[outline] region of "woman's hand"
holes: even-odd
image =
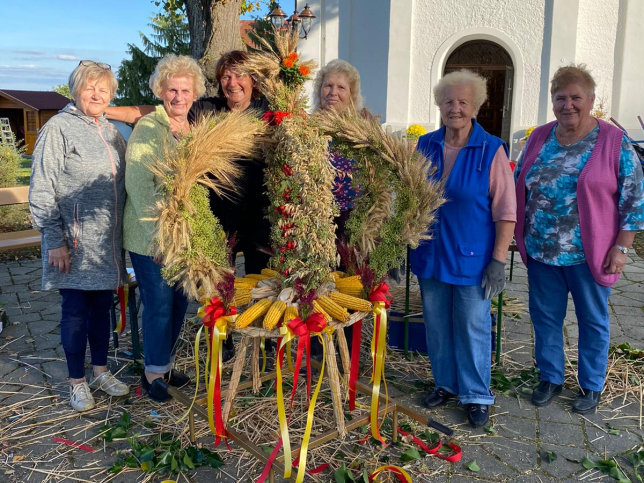
[[[60,273],[70,273],[71,264],[69,252],[67,246],[64,245],[58,248],[48,250],[48,263],[53,266],[57,268]]]
[[[627,259],[626,255],[616,247],[614,245],[609,251],[603,264],[603,269],[604,267],[606,273],[612,274],[617,273],[621,273],[625,266]]]

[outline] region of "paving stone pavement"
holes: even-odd
[[[104,468],[110,466],[116,458],[114,445],[98,442],[95,437],[100,426],[119,409],[152,404],[144,398],[111,401],[100,396],[104,410],[82,416],[74,414],[68,404],[67,374],[59,334],[60,300],[58,293],[40,291],[41,260],[7,262],[0,265],[0,300],[7,318],[0,336],[0,429],[0,481],[64,481],[100,481],[105,479]],[[466,425],[464,411],[454,403],[426,414],[456,429],[455,441],[463,447],[463,460],[451,465],[430,456],[407,466],[414,481],[580,481],[613,481],[598,471],[586,471],[579,462],[585,457],[595,460],[615,458],[618,465],[633,482],[637,479],[626,455],[644,444],[644,432],[641,428],[641,402],[631,395],[602,402],[596,414],[584,416],[574,414],[568,409],[575,394],[574,383],[568,381],[562,394],[549,406],[536,408],[530,404],[528,391],[510,391],[505,395],[497,392],[489,429],[471,429]],[[614,287],[609,301],[611,318],[611,344],[629,343],[633,348],[644,348],[644,260],[632,253],[623,277]],[[506,370],[532,367],[533,336],[529,316],[505,317],[502,366]],[[227,471],[202,469],[179,481],[253,481],[259,475]],[[517,256],[514,262],[513,280],[507,283],[507,297],[516,297],[527,306],[527,272]],[[122,370],[121,376],[134,387],[138,377],[137,369],[122,355],[112,354],[109,363],[113,372]],[[577,327],[571,300],[564,327],[566,347],[576,349]],[[92,441],[96,450],[92,453],[54,443],[49,436],[61,435],[75,441]],[[422,391],[397,391],[392,383],[391,394],[420,409]],[[136,469],[114,477],[113,482],[159,481],[164,478],[149,478]],[[644,377],[641,366],[634,366],[631,376]],[[466,466],[475,460],[481,469],[475,473]],[[317,481],[333,481],[333,475],[317,476]],[[28,426],[17,429],[16,420],[30,421]],[[427,364],[426,358],[416,356],[414,364]],[[556,455],[556,459],[548,463],[547,452]]]

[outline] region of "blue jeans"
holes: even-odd
[[[95,290],[59,289],[62,298],[61,311],[61,339],[67,362],[69,377],[73,379],[79,379],[85,377],[85,371],[84,367],[87,343],[89,340],[92,366],[106,366],[110,333],[110,309],[114,299],[114,290]]]
[[[472,403],[489,405],[494,403],[494,398],[489,388],[491,380],[491,343],[490,300],[484,298],[484,290],[479,286],[461,286],[440,282],[433,279],[419,279],[420,285],[428,353],[436,386],[458,396],[462,404]]]
[[[188,300],[180,289],[169,286],[161,274],[161,266],[154,262],[152,257],[129,252],[138,285],[143,306],[142,321],[144,360],[145,369],[149,372],[163,374],[170,370],[176,351],[176,343],[180,334],[188,304]]]
[[[603,389],[607,365],[609,344],[609,331],[608,298],[610,294],[610,288],[598,284],[593,278],[587,263],[568,266],[551,266],[528,257],[529,309],[535,333],[535,356],[542,380],[561,385],[564,379],[564,364],[563,323],[566,313],[569,291],[573,298],[578,325],[579,338],[578,343],[578,378],[581,388],[596,391]]]

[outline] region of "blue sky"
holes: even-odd
[[[150,19],[160,10],[151,0],[0,0],[0,89],[49,90],[56,85],[66,83],[70,72],[78,65],[79,60],[90,59],[109,63],[116,72],[122,59],[127,58],[127,43],[141,46],[139,31],[148,36]],[[283,6],[292,9],[292,0],[283,2]]]

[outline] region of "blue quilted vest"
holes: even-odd
[[[417,249],[411,251],[411,269],[418,278],[432,279],[456,285],[480,285],[483,271],[491,259],[495,240],[495,226],[492,219],[489,178],[493,158],[501,145],[507,151],[507,147],[502,140],[489,134],[473,118],[472,123],[472,132],[466,146],[460,150],[457,159],[445,185],[445,197],[447,201],[437,212],[435,221],[430,230],[432,240],[422,242]],[[437,168],[431,177],[437,180],[441,180],[444,164],[444,146],[445,126],[438,130],[420,137],[417,149],[430,159]]]

